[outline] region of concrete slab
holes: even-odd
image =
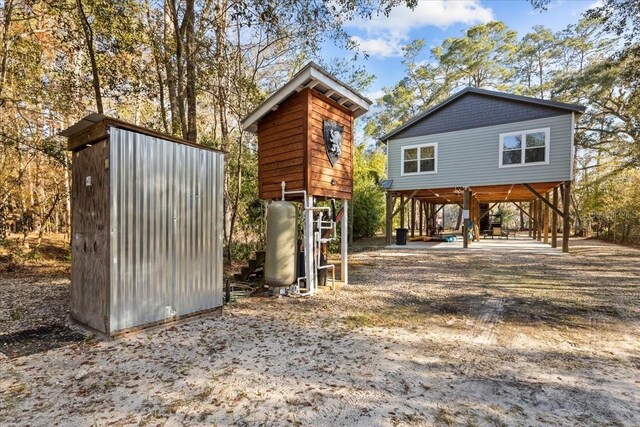
[[[457,241],[448,243],[446,242],[436,242],[408,241],[406,245],[389,245],[385,246],[386,249],[415,250],[433,250],[488,251],[504,253],[536,253],[548,255],[566,255],[562,251],[560,238],[558,248],[551,248],[551,246],[525,236],[509,237],[509,239],[489,238],[482,238],[477,242],[470,242],[468,250],[463,248],[463,240],[459,236]]]

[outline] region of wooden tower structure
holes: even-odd
[[[352,198],[353,178],[353,147],[354,120],[368,111],[371,101],[311,61],[288,82],[269,97],[243,120],[242,128],[258,135],[258,159],[259,195],[262,200],[277,200],[285,198],[303,202],[304,220],[305,272],[312,272],[306,275],[307,289],[315,289],[317,268],[311,255],[317,251],[313,238],[314,232],[321,232],[314,227],[315,200],[342,200],[343,211],[341,223],[342,247],[342,279],[345,285],[348,281],[347,255],[348,215],[348,203]]]

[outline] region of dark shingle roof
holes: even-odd
[[[471,87],[467,87],[451,96],[442,102],[417,115],[403,124],[380,138],[381,141],[384,142],[400,132],[412,126],[421,120],[467,94],[477,94],[501,98],[519,102],[539,105],[562,110],[583,114],[587,107],[577,104],[571,104],[518,95],[496,91]]]

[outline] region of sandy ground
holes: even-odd
[[[116,341],[83,343],[9,360],[0,355],[0,425],[68,426],[111,425],[302,425],[324,426],[463,425],[640,425],[640,251],[592,241],[574,241],[572,255],[511,251],[432,251],[367,248],[351,255],[351,287],[305,299],[252,297],[225,308],[224,315],[139,333]],[[4,301],[28,299],[41,292],[66,298],[69,290],[58,281],[27,278],[0,280]],[[16,328],[8,309],[0,311],[0,335]],[[24,315],[29,316],[29,306],[21,302]]]

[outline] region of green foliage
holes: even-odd
[[[380,230],[383,224],[385,205],[384,192],[378,183],[384,178],[386,157],[384,153],[379,149],[367,151],[364,145],[356,145],[354,155],[354,182],[352,208],[353,209],[352,230],[354,238],[373,236]]]
[[[446,39],[443,44],[433,50],[433,55],[447,71],[447,79],[455,83],[461,83],[475,87],[494,87],[499,88],[509,79],[511,72],[510,66],[516,46],[516,32],[510,29],[502,22],[493,21],[488,23],[474,26],[468,29],[462,37]]]

